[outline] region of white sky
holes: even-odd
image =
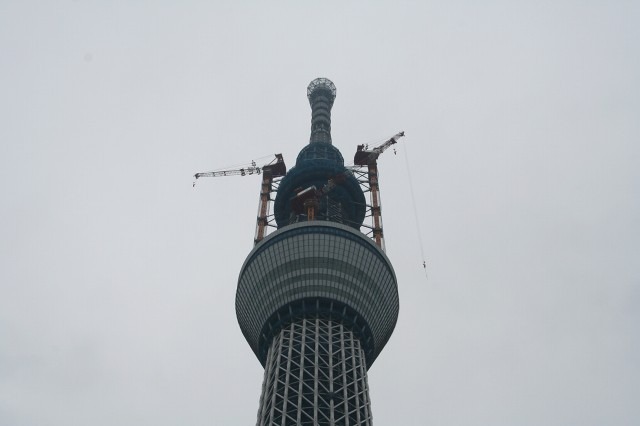
[[[332,114],[334,143],[350,160],[358,143],[377,143],[404,129],[406,133],[395,156],[389,151],[379,160],[387,252],[399,278],[401,313],[394,335],[369,373],[375,425],[637,425],[640,421],[640,196],[640,3],[636,1],[343,2],[87,1],[36,2],[0,0],[0,426],[254,425],[263,372],[236,324],[234,302],[237,274],[252,245],[259,189],[258,177],[204,179],[192,189],[192,173],[233,165],[281,152],[290,167],[309,137],[310,115],[305,86],[316,77],[330,77],[339,90]],[[421,231],[417,232],[406,164],[410,167]],[[421,240],[428,265],[428,281],[422,269]]]

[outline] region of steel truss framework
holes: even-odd
[[[364,353],[358,340],[351,331],[342,324],[327,318],[304,318],[288,325],[274,338],[268,353],[258,415],[257,426],[288,425],[330,425],[359,426],[372,424],[368,384]]]
[[[256,233],[254,239],[254,244],[256,244],[266,237],[269,233],[277,228],[277,226],[273,212],[273,202],[283,176],[273,177],[269,183],[265,183],[263,179],[258,210],[258,221],[256,229]],[[262,222],[264,225],[263,235],[259,235],[259,229]],[[265,209],[264,216],[262,216],[261,207],[265,203]]]
[[[375,170],[375,176],[372,176],[371,170],[364,166],[353,165],[346,168],[353,173],[365,194],[369,194],[369,203],[366,204],[365,220],[370,221],[370,225],[364,223],[360,226],[367,230],[362,232],[370,238],[385,252],[385,247],[382,226],[380,194],[377,179],[377,167]],[[371,190],[375,185],[375,191]],[[377,224],[376,222],[377,215]]]
[[[370,238],[385,252],[384,238],[382,231],[382,221],[380,213],[381,208],[380,203],[380,195],[377,180],[377,169],[374,184],[376,187],[377,191],[372,191],[371,173],[366,166],[351,165],[347,167],[347,173],[353,174],[362,189],[363,193],[368,194],[370,199],[366,206],[365,220],[369,220],[370,224],[362,223],[360,228],[364,228],[363,234]],[[268,191],[268,210],[265,222],[265,234],[263,238],[258,239],[256,234],[255,242],[256,244],[269,234],[270,230],[277,229],[277,225],[275,220],[275,216],[272,211],[272,205],[282,177],[274,178]],[[331,216],[333,221],[343,223],[338,212],[332,216],[328,213],[327,216]],[[298,218],[295,218],[290,224],[298,222]],[[378,216],[377,227],[375,215],[376,211]],[[331,196],[327,194],[327,198],[331,201]]]

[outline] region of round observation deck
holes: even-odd
[[[287,226],[268,236],[252,250],[241,269],[236,296],[236,311],[241,330],[260,362],[264,365],[270,343],[283,327],[304,318],[327,318],[341,323],[354,332],[362,344],[368,367],[372,364],[390,337],[397,321],[399,309],[399,302],[396,277],[390,262],[382,250],[363,234],[347,226],[333,222],[311,221]]]

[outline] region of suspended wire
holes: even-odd
[[[422,265],[424,269],[426,278],[428,278],[427,270],[426,265],[426,259],[423,246],[422,239],[422,235],[419,223],[420,223],[416,204],[413,186],[413,180],[409,164],[407,149],[408,145],[405,140],[404,147],[405,147],[404,152],[407,173],[409,180],[409,185],[414,213],[414,215],[418,237],[422,260]]]

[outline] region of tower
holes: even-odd
[[[365,197],[357,178],[346,168],[340,151],[331,144],[331,111],[337,90],[331,80],[319,78],[309,84],[307,92],[312,112],[310,141],[299,153],[295,164],[280,181],[274,204],[274,215],[278,230],[258,241],[246,259],[240,272],[236,297],[236,311],[241,330],[265,371],[258,412],[258,425],[372,425],[367,372],[389,339],[397,321],[399,306],[396,277],[391,264],[381,247],[360,231],[367,212]]]

